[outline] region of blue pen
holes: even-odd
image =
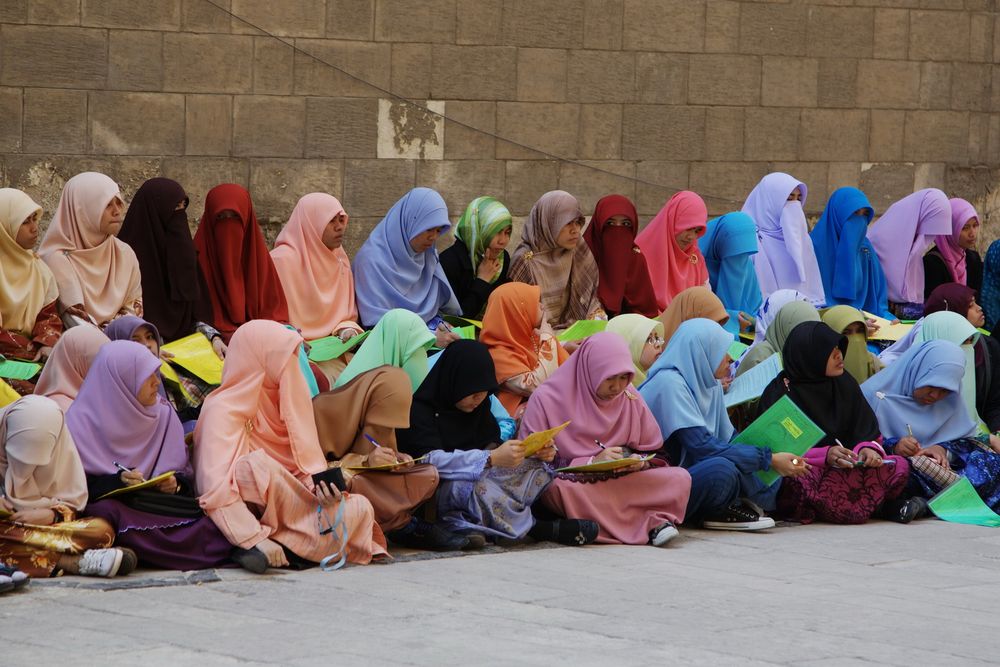
[[[381,446],[376,440],[366,433],[363,433],[364,437],[376,448],[380,448]]]

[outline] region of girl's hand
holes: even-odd
[[[545,462],[550,462],[554,460],[557,453],[557,448],[552,440],[531,456]]]
[[[29,509],[19,512],[14,513],[10,518],[11,522],[43,526],[55,524],[56,514],[56,510],[47,508],[38,508],[36,509]]]
[[[947,454],[943,447],[939,445],[933,445],[933,446],[921,449],[916,455],[925,456],[932,459],[942,467],[946,469],[950,469]]]
[[[623,448],[619,445],[614,447],[607,447],[594,457],[593,461],[596,462],[616,460],[624,458]]]
[[[414,467],[415,464],[412,456],[406,453],[396,452],[397,462],[404,464],[391,469],[391,472],[397,473],[404,472]]]
[[[341,341],[345,342],[349,340],[360,333],[360,332],[352,327],[347,327],[338,331],[336,334]]]
[[[491,465],[495,467],[511,468],[515,468],[522,464],[525,457],[523,441],[519,440],[507,440],[501,445],[490,452],[489,459]]]
[[[174,476],[172,476],[159,483],[156,487],[158,491],[170,495],[176,494],[179,488],[179,484]]]
[[[802,458],[786,452],[774,452],[771,456],[771,468],[782,477],[797,477],[806,474],[812,467]]]
[[[211,342],[213,350],[220,359],[225,360],[227,352],[227,346],[222,340],[221,336],[217,336],[213,338]]]
[[[846,469],[850,469],[854,467],[855,455],[851,450],[839,445],[835,445],[828,448],[826,459],[826,463],[828,466]]]
[[[370,467],[394,464],[398,461],[396,453],[389,447],[374,448],[366,457],[364,465]]]
[[[142,483],[146,481],[142,473],[136,470],[122,471],[119,476],[122,483],[128,486],[133,486]]]
[[[912,436],[904,436],[898,440],[894,448],[894,453],[901,456],[906,456],[908,457],[918,455],[918,453],[921,449],[920,443]]]
[[[279,544],[269,539],[265,539],[256,545],[255,545],[267,558],[269,566],[274,567],[284,567],[289,565],[288,561],[283,549]]]
[[[329,508],[334,506],[342,498],[342,494],[336,487],[332,486],[325,482],[320,482],[314,486],[314,496],[322,507]]]
[[[870,447],[866,447],[861,450],[858,458],[862,463],[864,467],[876,468],[883,465],[883,460],[878,451]]]

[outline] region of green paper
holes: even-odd
[[[458,335],[463,339],[468,340],[476,340],[476,329],[474,325],[467,325],[469,326],[455,327],[451,331]]]
[[[8,360],[0,361],[0,377],[15,380],[27,380],[35,376],[41,370],[41,365],[36,363]]]
[[[768,447],[774,452],[785,452],[800,456],[813,447],[825,436],[824,432],[807,416],[800,410],[788,396],[783,396],[743,431],[733,438],[733,443],[748,444],[759,447]],[[770,485],[780,477],[777,473],[770,469],[756,473],[765,484]]]
[[[946,521],[958,523],[991,527],[1000,527],[1000,516],[987,506],[967,478],[962,477],[932,498],[929,503],[930,508],[938,518]]]
[[[726,408],[737,406],[759,398],[769,383],[781,372],[782,368],[780,355],[775,353],[754,367],[734,379],[724,397],[724,401]]]
[[[579,320],[570,327],[558,335],[557,338],[560,342],[568,342],[582,340],[592,335],[606,330],[607,324],[607,320]]]
[[[342,341],[338,336],[330,336],[315,340],[309,341],[310,349],[308,356],[309,360],[316,362],[320,362],[338,358],[346,352],[354,348],[358,345],[370,334],[369,330],[358,334],[346,341]]]
[[[750,346],[737,340],[735,340],[730,346],[728,350],[729,356],[734,360],[738,360],[749,347]]]

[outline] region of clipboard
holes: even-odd
[[[314,340],[308,342],[310,350],[307,356],[310,361],[321,362],[337,358],[341,356],[345,353],[353,349],[367,338],[371,331],[364,331],[354,336],[346,341],[342,341],[338,336],[330,336]]]
[[[556,472],[586,473],[597,472],[607,472],[629,467],[639,462],[645,462],[650,460],[655,457],[652,455],[648,455],[639,459],[627,458],[596,462],[588,464],[558,468]]]
[[[567,421],[560,425],[546,430],[533,433],[524,438],[522,442],[525,448],[524,455],[526,457],[532,456],[539,451],[572,422]]]
[[[109,492],[99,497],[98,500],[101,500],[127,494],[132,492],[151,488],[156,486],[164,480],[174,477],[176,471],[168,471],[139,484],[123,487]]]
[[[370,471],[386,471],[393,470],[408,464],[408,462],[398,462],[391,464],[387,464],[376,466],[345,466],[346,469],[354,473]],[[421,463],[426,459],[426,455],[413,459],[413,463]]]
[[[182,367],[207,383],[213,385],[221,384],[223,362],[215,352],[210,341],[200,333],[195,333],[162,346],[162,350],[172,353],[174,357],[166,361],[166,363]]]

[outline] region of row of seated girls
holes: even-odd
[[[694,192],[679,192],[643,229],[630,199],[612,194],[598,201],[589,224],[576,198],[564,191],[545,192],[533,207],[514,247],[515,223],[504,203],[488,195],[471,201],[454,225],[454,243],[439,255],[435,245],[452,227],[445,200],[430,188],[414,188],[394,204],[351,261],[342,246],[350,216],[335,196],[316,192],[301,197],[269,252],[248,191],[235,183],[213,187],[193,238],[188,227],[188,196],[177,181],[154,177],[138,189],[127,206],[115,182],[104,174],[84,173],[69,179],[36,254],[42,210],[24,191],[0,189],[0,350],[6,359],[42,363],[38,376],[9,382],[20,396],[0,411],[0,563],[0,591],[23,586],[30,576],[127,574],[139,565],[181,570],[237,565],[259,574],[272,567],[338,566],[389,560],[389,546],[452,550],[531,539],[567,544],[668,544],[682,524],[728,530],[761,530],[780,520],[860,523],[876,516],[906,523],[927,513],[926,499],[958,476],[966,476],[989,505],[1000,508],[1000,440],[978,433],[1000,428],[1000,355],[976,300],[978,287],[994,280],[973,251],[980,220],[970,204],[930,189],[894,203],[876,222],[869,199],[855,187],[835,190],[811,233],[803,209],[808,187],[788,174],[768,174],[749,195],[743,210],[709,220],[705,202]],[[786,395],[823,430],[823,440],[802,457],[733,441],[737,433],[724,401],[730,379],[777,353],[783,366],[753,407],[752,419]],[[165,376],[166,342],[199,335],[225,365],[216,385],[180,368]],[[862,310],[885,317],[920,317],[908,336],[876,355],[866,339],[869,324]],[[309,342],[333,336],[346,342],[366,330],[364,342],[332,360],[309,361]],[[607,320],[607,330],[565,345],[558,335],[579,320]],[[477,340],[464,340],[445,319],[453,315],[476,321]],[[524,438],[569,421],[544,447],[527,452]],[[627,465],[610,472],[573,472],[563,468],[620,459]],[[737,360],[729,352],[737,334],[754,331],[754,344]],[[313,480],[338,467],[343,484]],[[761,471],[775,472],[779,480],[765,484]]]

